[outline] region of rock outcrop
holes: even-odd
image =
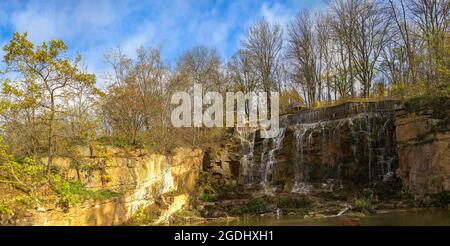
[[[280,135],[272,139],[261,139],[256,131],[246,145],[254,145],[246,149],[253,151],[243,154],[248,157],[243,164],[243,182],[249,184],[261,185],[267,191],[302,193],[307,193],[309,189],[317,185],[329,190],[341,187],[342,183],[362,186],[391,177],[397,166],[395,147],[395,139],[394,110],[397,101],[385,101],[381,102],[359,103],[347,103],[328,108],[304,110],[282,117]]]
[[[405,101],[391,101],[348,103],[320,109],[304,109],[281,117],[281,131],[278,137],[271,139],[260,139],[258,130],[241,130],[236,133],[238,141],[234,147],[223,148],[210,154],[207,170],[228,181],[232,179],[245,188],[267,192],[282,192],[306,194],[312,189],[331,190],[347,185],[366,187],[375,187],[377,183],[383,183],[382,187],[391,186],[385,181],[392,181],[396,189],[400,189],[400,179],[404,191],[418,197],[434,194],[450,190],[450,119],[450,98],[422,98]],[[240,165],[236,166],[238,160]]]
[[[447,98],[438,98],[431,101],[420,100],[407,103],[397,111],[395,119],[396,129],[397,149],[399,161],[399,167],[396,174],[402,179],[403,187],[407,192],[413,194],[417,197],[421,197],[425,195],[438,193],[450,190],[450,100]]]
[[[203,154],[201,150],[197,149],[181,148],[175,149],[171,155],[152,154],[144,151],[130,151],[108,146],[100,146],[96,147],[78,147],[77,152],[77,158],[59,157],[54,159],[54,163],[67,180],[80,180],[87,187],[94,190],[99,189],[109,189],[119,193],[118,197],[102,201],[89,200],[65,210],[53,204],[44,204],[41,209],[27,211],[22,218],[16,218],[12,223],[18,225],[120,225],[126,223],[137,211],[150,205],[161,196],[170,196],[166,211],[157,220],[161,222],[168,218],[173,213],[180,209],[189,207],[189,197],[194,188],[197,177],[201,169]],[[78,162],[84,162],[84,169],[77,168]]]

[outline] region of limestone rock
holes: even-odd
[[[0,221],[2,225],[8,224],[25,225],[119,225],[128,221],[136,211],[153,203],[157,197],[166,194],[177,193],[172,202],[167,208],[161,221],[175,212],[189,205],[189,196],[195,187],[195,183],[200,172],[203,152],[197,149],[180,148],[169,156],[159,154],[141,155],[134,153],[127,157],[123,156],[110,156],[110,165],[105,165],[105,158],[89,157],[84,160],[90,168],[78,170],[74,169],[69,158],[54,157],[54,162],[61,170],[63,174],[73,180],[77,180],[79,172],[81,181],[86,187],[93,189],[108,189],[122,193],[119,197],[112,198],[108,200],[100,201],[89,200],[65,211],[54,204],[45,205],[45,211],[29,210],[27,215],[11,220],[1,217]],[[122,154],[126,153],[115,148],[107,147],[106,153]],[[104,153],[105,148],[97,148],[97,153]],[[109,177],[105,183],[105,175]]]

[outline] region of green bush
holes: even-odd
[[[370,212],[373,210],[372,207],[372,202],[370,199],[364,198],[359,198],[354,201],[354,204],[353,209],[357,211],[366,212]]]
[[[59,195],[61,199],[61,203],[65,206],[75,205],[82,201],[91,199],[96,200],[105,200],[113,198],[118,196],[118,193],[107,189],[94,191],[87,188],[79,181],[63,181],[57,174],[53,178],[53,188],[58,195]]]
[[[446,191],[442,192],[435,194],[431,196],[432,201],[432,205],[439,207],[447,207],[450,203],[450,191]]]
[[[200,196],[200,200],[204,202],[213,202],[217,201],[217,196],[215,194],[207,193],[206,192],[204,193]]]
[[[277,197],[276,202],[277,207],[280,208],[307,208],[311,206],[312,202],[309,198],[305,196],[300,196],[302,197]]]
[[[130,144],[125,139],[117,137],[103,137],[98,139],[98,141],[102,143],[111,145],[116,147],[123,148],[129,148],[130,146]]]
[[[276,201],[277,208],[286,208],[290,207],[289,201],[288,198],[284,197],[278,197],[277,196]]]
[[[13,215],[13,211],[12,210],[5,202],[1,201],[0,202],[0,214],[11,215]]]
[[[255,214],[257,214],[263,212],[264,212],[265,206],[266,205],[263,199],[259,197],[253,197],[248,204],[248,212]]]
[[[263,213],[266,209],[267,204],[262,197],[252,197],[248,203],[239,206],[231,211],[231,213],[236,215],[251,214],[258,214]]]

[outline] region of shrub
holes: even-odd
[[[200,197],[200,200],[204,202],[213,202],[217,201],[217,196],[214,194],[208,193],[207,192],[203,193]]]
[[[99,200],[105,200],[113,198],[118,196],[118,193],[107,189],[94,191],[87,188],[79,181],[63,181],[60,176],[54,174],[53,181],[53,188],[60,197],[62,205],[65,206],[75,205],[82,201],[90,199]]]
[[[1,201],[0,202],[0,214],[11,215],[13,215],[13,211],[12,210],[5,202]]]
[[[288,208],[289,206],[289,200],[285,197],[277,197],[276,200],[276,204],[278,208]]]
[[[253,214],[257,214],[263,212],[264,212],[265,206],[266,205],[263,199],[259,197],[253,197],[248,204],[248,212],[252,213]]]
[[[354,205],[353,209],[357,211],[366,212],[371,212],[372,210],[372,201],[370,199],[364,198],[359,198],[354,201]]]
[[[432,201],[432,205],[439,207],[447,207],[450,203],[450,191],[446,191],[442,192],[435,194],[431,196]]]
[[[311,206],[312,202],[309,198],[305,196],[300,196],[302,197],[277,197],[276,202],[277,207],[280,208],[307,208]]]
[[[237,197],[237,195],[235,191],[236,187],[236,186],[229,184],[227,184],[223,186],[218,188],[217,197],[219,200],[234,199],[238,198]]]
[[[295,199],[294,202],[294,207],[297,208],[307,208],[311,206],[312,202],[308,197],[305,196],[298,199]]]
[[[231,213],[236,215],[249,214],[258,214],[263,213],[266,209],[267,204],[266,203],[263,199],[264,198],[256,197],[252,197],[248,203],[239,206],[232,210]]]

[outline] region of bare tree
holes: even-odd
[[[222,87],[222,75],[220,70],[221,64],[221,59],[217,50],[217,49],[204,46],[198,46],[189,50],[181,56],[179,61],[177,65],[177,70],[193,82],[204,85],[203,86],[204,91],[209,90],[221,91]]]
[[[386,44],[389,39],[388,35],[389,19],[383,15],[383,8],[375,1],[364,0],[357,6],[358,12],[355,23],[355,30],[353,39],[353,46],[352,57],[355,65],[357,77],[361,83],[362,95],[365,97],[369,97],[373,79],[374,79],[376,71],[376,65],[378,64],[380,55]]]
[[[412,32],[410,24],[408,19],[406,6],[404,0],[392,1],[394,0],[388,0],[388,5],[387,12],[390,18],[394,21],[395,25],[394,32],[400,37],[398,42],[400,46],[400,49],[405,49],[405,56],[407,60],[408,69],[409,73],[404,82],[413,82],[417,81],[418,74],[417,73],[417,69],[416,58],[417,54],[415,46],[414,38],[412,36]],[[391,71],[394,64],[390,65]],[[403,55],[402,53],[397,55]],[[401,56],[399,60],[402,60]],[[393,51],[392,49],[389,50]]]
[[[341,58],[341,61],[347,63],[344,65],[346,68],[340,71],[345,73],[345,77],[348,77],[348,81],[346,81],[350,84],[343,87],[349,87],[351,96],[356,96],[354,89],[355,87],[355,78],[353,56],[354,47],[353,46],[354,42],[353,40],[355,35],[356,29],[356,20],[358,13],[358,9],[360,5],[362,0],[331,0],[330,2],[331,12],[333,16],[333,29],[335,38],[338,40],[339,50]]]
[[[332,55],[331,44],[331,35],[330,31],[331,27],[331,18],[328,13],[323,14],[319,13],[317,17],[316,29],[317,35],[317,46],[319,56],[318,61],[319,59],[319,88],[322,88],[322,81],[326,82],[325,83],[326,91],[326,100],[330,101],[332,100],[331,93],[332,93],[331,78]],[[320,101],[323,93],[319,92],[319,99]]]
[[[295,20],[290,24],[288,30],[289,34],[288,45],[288,57],[292,60],[294,69],[293,74],[295,81],[300,84],[305,92],[304,93],[307,101],[309,105],[313,105],[319,97],[318,96],[320,90],[318,80],[318,70],[317,63],[318,59],[316,56],[316,43],[314,31],[314,25],[312,21],[310,13],[308,11],[304,11],[296,16]]]
[[[441,78],[439,68],[441,65],[448,66],[443,64],[447,58],[445,52],[441,52],[445,49],[446,38],[448,38],[449,26],[449,18],[450,2],[447,0],[409,0],[408,3],[412,23],[417,27],[417,31],[414,30],[414,34],[424,41],[424,63],[425,69],[424,74],[429,86],[433,84],[439,88],[440,83],[447,83],[448,77]]]
[[[233,86],[237,91],[241,91],[245,93],[253,92],[257,89],[258,85],[258,75],[253,66],[250,54],[244,50],[239,50],[237,54],[232,57],[228,63],[228,77]]]
[[[259,79],[259,89],[268,92],[274,89],[278,89],[276,81],[276,70],[279,69],[279,61],[281,53],[283,41],[282,36],[282,27],[278,24],[271,24],[266,20],[264,19],[257,22],[252,26],[248,30],[242,44],[244,52],[249,56],[258,75]]]
[[[108,63],[114,68],[113,83],[108,89],[109,93],[103,108],[106,117],[112,127],[118,134],[127,138],[130,143],[136,144],[142,134],[146,131],[162,126],[165,118],[165,110],[167,109],[166,86],[166,69],[160,54],[160,49],[156,48],[145,49],[141,47],[137,51],[137,57],[134,61],[126,56],[118,49],[112,51],[105,56]]]

